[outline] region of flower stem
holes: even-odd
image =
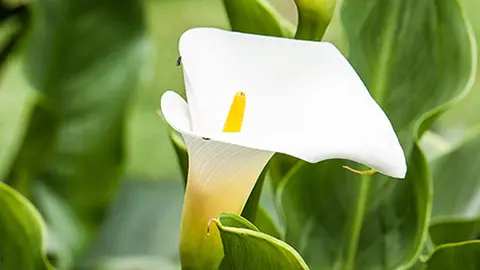
[[[358,200],[356,206],[353,220],[351,224],[351,234],[349,235],[347,249],[346,260],[344,270],[351,270],[356,269],[355,264],[359,241],[362,227],[363,221],[365,215],[368,196],[371,181],[370,177],[366,175],[362,175],[360,182],[360,187],[358,193]]]
[[[298,14],[298,24],[297,31],[295,35],[295,39],[319,41],[322,40],[324,34],[329,24],[330,20],[322,20],[318,18],[311,18],[300,12]]]
[[[181,225],[180,242],[180,254],[182,269],[207,270],[218,268],[223,257],[223,248],[219,234],[215,226],[208,232],[208,224],[210,219],[219,216],[223,211],[214,205],[208,203],[209,200],[208,195],[198,190],[195,185],[188,182],[187,183],[184,205]]]

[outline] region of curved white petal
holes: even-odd
[[[197,205],[184,205],[184,207],[191,207],[196,209],[197,214],[200,212],[209,212],[216,211],[215,215],[208,218],[216,218],[221,212],[233,212],[237,213],[241,211],[255,183],[266,164],[274,153],[269,151],[260,150],[228,143],[206,140],[194,136],[184,135],[185,142],[189,153],[189,163],[188,182],[186,194],[187,199],[189,193],[195,194],[192,197],[203,197],[202,201],[194,200]],[[205,208],[201,207],[205,204]]]
[[[173,128],[181,133],[187,133],[192,130],[191,125],[190,113],[189,106],[181,96],[176,93],[172,91],[167,91],[162,95],[161,102],[161,108],[162,114],[165,119]]]
[[[173,117],[166,117],[170,124],[181,131],[247,147],[285,153],[312,162],[335,158],[349,159],[366,165],[390,176],[404,178],[406,171],[405,156],[387,116],[375,102],[357,74],[340,52],[331,43],[303,41],[245,34],[207,28],[197,28],[185,32],[180,41],[180,53],[182,57],[189,109],[181,109],[188,111],[191,118],[191,127]],[[239,90],[245,91],[247,98],[247,102],[243,126],[241,133],[222,133],[223,126],[234,95]],[[162,110],[165,115],[170,114],[171,106],[165,105],[162,99]]]

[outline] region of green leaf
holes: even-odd
[[[475,79],[476,65],[476,47],[473,33],[457,0],[427,0],[420,3],[414,0],[385,2],[381,0],[368,1],[364,0],[345,0],[341,8],[341,14],[345,32],[349,45],[349,60],[369,89],[372,95],[385,111],[392,122],[394,127],[400,134],[404,148],[409,149],[413,142],[412,132],[418,119],[422,118],[423,122],[418,122],[420,136],[427,129],[440,113],[451,107],[469,91]]]
[[[53,269],[46,257],[44,246],[44,240],[45,226],[40,215],[33,205],[20,194],[10,187],[0,182],[0,237],[1,241],[0,248],[0,269],[44,270]]]
[[[242,217],[233,214],[223,213],[218,220],[214,220],[210,226],[215,226],[219,229],[224,249],[225,256],[220,266],[220,269],[293,269],[308,269],[308,267],[300,256],[294,249],[283,242],[273,237],[259,232],[252,224]]]
[[[249,196],[241,215],[245,218],[251,222],[255,224],[257,216],[257,213],[259,206],[260,199],[266,176],[267,172],[267,168],[264,168],[261,173],[252,191]]]
[[[480,241],[479,240],[475,241],[468,241],[452,244],[440,245],[430,257],[426,263],[426,270],[439,270],[437,269],[446,270],[475,270],[480,269]]]
[[[30,182],[40,179],[61,196],[65,197],[82,220],[95,228],[104,215],[106,205],[110,199],[121,175],[124,158],[124,121],[128,101],[136,86],[142,64],[145,45],[142,5],[140,1],[120,0],[95,0],[77,1],[73,0],[57,1],[37,0],[30,3],[34,20],[30,30],[29,45],[25,54],[25,72],[33,86],[42,94],[45,102],[38,106],[31,121],[29,130],[13,172],[13,185],[17,186],[17,182]]]
[[[175,150],[182,175],[184,183],[184,187],[186,187],[188,174],[188,152],[185,144],[183,139],[180,134],[174,131],[170,131],[170,139]]]
[[[267,1],[261,0],[223,0],[226,11],[233,31],[271,36],[286,37],[293,37],[293,26],[279,15],[271,5]]]
[[[222,225],[227,227],[248,229],[252,231],[259,232],[259,230],[249,221],[247,219],[235,214],[231,213],[222,213],[219,218],[218,218]]]
[[[393,269],[413,263],[419,252],[425,236],[428,220],[431,191],[426,160],[418,148],[414,147],[410,157],[409,170],[405,180],[394,180],[379,175],[362,178],[342,169],[343,161],[335,160],[326,161],[319,164],[301,163],[287,175],[278,192],[285,218],[286,230],[285,240],[298,250],[313,269],[331,269],[335,267],[342,269]]]
[[[153,258],[179,264],[178,252],[183,193],[183,188],[180,181],[173,181],[124,180],[103,224],[99,234],[81,264],[81,269],[88,269],[112,258],[144,257]]]
[[[8,173],[10,168],[21,145],[23,136],[26,132],[28,125],[29,117],[37,100],[37,97],[34,91],[22,75],[21,71],[22,65],[18,56],[13,56],[3,65],[2,74],[0,78],[0,181],[4,180]]]
[[[437,244],[474,239],[480,234],[480,207],[479,203],[480,181],[480,132],[476,132],[455,148],[446,154],[434,160],[431,165],[433,170],[434,190],[431,234],[434,242]]]
[[[285,176],[294,166],[300,162],[299,159],[283,154],[279,153],[275,153],[274,155],[268,164],[271,179],[272,187],[274,194],[277,192],[278,186]]]
[[[281,234],[275,223],[272,218],[269,214],[264,208],[260,206],[257,210],[256,213],[256,217],[254,222],[253,222],[255,225],[261,232],[269,235],[279,239],[282,239]]]
[[[400,1],[384,1],[344,0],[341,11],[346,37],[349,42],[349,60],[366,84],[372,95],[386,112],[399,136],[407,157],[408,171],[405,181],[395,180],[379,175],[361,177],[342,170],[340,166],[345,164],[355,166],[340,160],[332,160],[315,164],[300,163],[285,177],[277,194],[284,211],[286,230],[285,240],[296,248],[313,269],[393,269],[411,267],[420,253],[424,241],[427,237],[432,195],[431,176],[424,154],[418,144],[419,138],[438,116],[470,90],[476,66],[474,41],[459,4],[456,0]]]
[[[429,231],[433,242],[438,245],[443,244],[463,241],[475,239],[479,237],[480,227],[480,218],[476,219],[458,219],[450,218],[443,220],[437,220],[433,219],[431,223]]]
[[[245,206],[242,212],[241,216],[245,218],[254,224],[260,231],[276,238],[281,239],[281,234],[278,228],[270,214],[275,214],[277,213],[268,212],[260,203],[261,200],[264,205],[268,202],[269,190],[265,190],[272,187],[267,187],[271,180],[268,173],[268,167],[265,167],[258,179],[252,192],[249,197]],[[271,197],[272,201],[273,201],[273,195]]]

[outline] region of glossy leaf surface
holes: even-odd
[[[220,266],[220,269],[301,269],[308,269],[307,265],[294,249],[281,241],[268,235],[259,232],[251,223],[239,216],[231,214],[224,213],[216,220],[212,222],[211,226],[217,226],[220,232],[224,249],[225,256]]]
[[[40,215],[33,205],[19,193],[3,183],[0,183],[0,257],[0,269],[44,270],[54,270],[46,258],[45,245],[45,234],[46,230],[45,225]]]

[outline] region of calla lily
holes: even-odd
[[[189,156],[189,169],[182,221],[180,249],[182,264],[186,269],[210,269],[219,263],[222,256],[221,242],[214,231],[207,237],[207,225],[210,219],[218,217],[221,212],[240,213],[260,173],[275,152],[284,153],[309,162],[315,162],[336,158],[346,159],[364,164],[377,171],[396,178],[403,178],[406,173],[406,163],[404,153],[389,119],[373,99],[357,74],[342,54],[331,43],[304,41],[238,33],[209,28],[196,28],[187,31],[181,37],[179,47],[183,69],[188,103],[180,96],[172,91],[165,92],[161,100],[162,113],[167,122],[184,137]]]

